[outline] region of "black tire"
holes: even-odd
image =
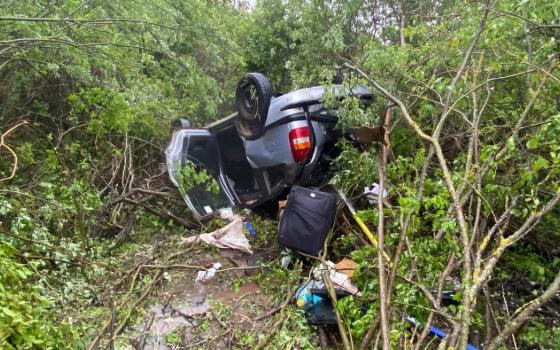
[[[238,116],[236,121],[236,125],[239,133],[246,138],[255,138],[261,135],[263,131],[267,117],[268,110],[273,93],[272,85],[266,76],[260,73],[248,73],[239,81],[236,92],[236,104],[238,112]]]
[[[186,129],[190,129],[191,127],[190,121],[186,119],[182,118],[177,118],[171,122],[171,129],[176,130]]]

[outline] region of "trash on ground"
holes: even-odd
[[[196,290],[192,297],[185,295],[186,298],[171,298],[164,304],[157,304],[152,307],[147,314],[145,320],[141,326],[142,332],[138,338],[131,340],[135,348],[146,350],[165,350],[170,349],[164,340],[168,334],[176,334],[181,333],[185,340],[189,338],[193,329],[197,326],[197,318],[202,317],[210,311],[210,305],[205,294],[200,294]]]
[[[176,313],[184,317],[191,317],[206,314],[209,310],[210,306],[207,300],[199,304],[187,305],[181,305],[177,306],[171,305],[172,310]]]
[[[354,277],[353,276],[354,271],[357,265],[353,260],[347,258],[343,258],[340,262],[336,263],[335,266],[336,271],[342,273],[346,275],[350,278]]]
[[[306,312],[308,322],[313,325],[336,325],[337,323],[336,315],[333,304],[328,291],[325,287],[324,282],[319,280],[311,279],[300,286],[295,294],[297,307]],[[335,292],[337,299],[343,298],[352,295],[348,292],[340,289],[335,289]]]
[[[247,257],[243,265],[246,267],[260,267],[264,263],[270,260],[272,255],[269,251],[262,251],[261,252],[257,252]],[[266,267],[264,268],[251,268],[247,269],[242,273],[246,276],[254,275],[259,273],[263,271]]]
[[[306,311],[309,310],[319,302],[323,299],[318,296],[311,293],[311,289],[320,289],[324,288],[324,284],[322,281],[310,280],[301,285],[297,290],[295,295],[296,299],[296,303],[297,307]]]
[[[184,238],[182,242],[188,245],[200,241],[217,247],[223,249],[227,249],[229,248],[239,250],[251,254],[252,252],[249,242],[243,232],[243,227],[244,227],[242,218],[238,215],[229,216],[229,214],[225,214],[231,221],[230,223],[219,229],[210,233]]]
[[[244,226],[249,233],[250,236],[252,237],[256,237],[256,230],[254,228],[250,223],[251,222],[244,222]]]
[[[267,261],[272,258],[272,253],[268,251],[260,251],[248,256],[246,260],[247,266],[259,266],[263,263]]]
[[[280,222],[278,234],[278,241],[280,245],[289,248],[311,255],[317,255],[323,248],[324,242],[333,222],[336,210],[336,197],[332,193],[324,192],[299,186],[293,186],[290,192],[286,206]]]
[[[221,263],[217,262],[215,263],[214,263],[212,267],[207,270],[204,270],[198,271],[197,277],[196,277],[195,281],[201,283],[205,283],[211,280],[214,276],[217,270],[222,266]]]
[[[189,329],[194,327],[195,323],[191,320],[180,314],[172,313],[166,313],[164,306],[157,305],[150,310],[151,316],[149,326],[145,333],[141,348],[144,349],[152,349],[156,350],[163,349],[168,349],[164,340],[166,335],[185,328]]]
[[[368,201],[369,204],[374,205],[378,203],[379,193],[379,191],[380,187],[378,183],[374,183],[368,187],[364,187],[364,191],[363,193],[366,197]],[[384,188],[383,191],[383,199],[387,198],[388,193]]]
[[[283,256],[280,260],[280,266],[283,268],[287,268],[293,261],[293,260],[292,256]]]
[[[237,215],[235,214],[234,213],[232,208],[230,207],[226,208],[224,208],[219,210],[219,216],[224,219],[226,219],[232,221],[236,218]]]
[[[361,296],[362,294],[350,281],[350,277],[343,273],[336,271],[334,263],[327,261],[326,266],[322,265],[313,269],[312,274],[312,278],[300,286],[295,293],[296,303],[297,307],[306,312],[308,323],[315,325],[333,325],[337,324],[336,316],[330,295],[322,279],[323,272],[328,271],[329,277],[335,288],[334,291],[337,299],[343,298],[349,296]],[[353,261],[349,259],[343,263],[347,266],[351,266]]]
[[[343,273],[337,271],[333,262],[327,260],[326,264],[327,264],[326,268],[323,264],[318,270],[317,268],[315,273],[314,271],[315,276],[320,276],[324,270],[327,270],[329,274],[329,277],[335,287],[343,290],[353,295],[357,296],[361,296],[362,294],[355,285],[351,284],[351,278],[347,275]]]
[[[441,339],[442,339],[446,336],[446,332],[436,327],[432,326],[431,325],[429,333]],[[412,325],[421,329],[422,327],[418,321],[414,318],[410,316],[406,315],[404,315],[407,321],[411,323]],[[479,350],[479,349],[467,343],[466,350]]]

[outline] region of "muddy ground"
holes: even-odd
[[[157,290],[139,313],[135,321],[120,338],[117,348],[124,348],[148,350],[183,349],[209,349],[252,348],[267,334],[267,330],[276,319],[283,296],[279,293],[285,288],[281,279],[273,287],[266,279],[266,275],[270,272],[268,267],[260,268],[245,268],[254,261],[254,256],[233,250],[219,250],[201,246],[184,257],[184,264],[199,266],[210,267],[216,262],[221,262],[223,272],[218,272],[210,281],[203,283],[194,281],[198,271],[194,269],[184,269],[170,270],[166,272],[165,281]],[[264,252],[260,249],[258,261],[262,265],[270,264],[275,269],[279,269],[278,251]]]

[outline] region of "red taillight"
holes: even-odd
[[[293,157],[296,162],[300,162],[306,159],[308,155],[311,148],[311,140],[309,127],[305,126],[306,127],[301,127],[290,130],[289,135],[289,139],[292,153]]]

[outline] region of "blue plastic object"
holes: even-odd
[[[320,297],[311,293],[311,289],[319,287],[322,283],[315,281],[311,280],[306,282],[300,286],[297,290],[295,295],[296,297],[296,303],[299,308],[305,310],[305,311],[309,310],[319,303],[319,302],[324,299]]]
[[[249,222],[244,222],[244,226],[247,230],[252,238],[256,236],[256,231]]]
[[[442,339],[446,336],[446,332],[436,327],[431,326],[433,327],[430,327],[430,333],[441,339]],[[420,327],[419,323],[417,322],[415,318],[406,315],[406,319],[412,324],[416,326]],[[469,344],[467,344],[466,350],[479,350],[479,349]]]

